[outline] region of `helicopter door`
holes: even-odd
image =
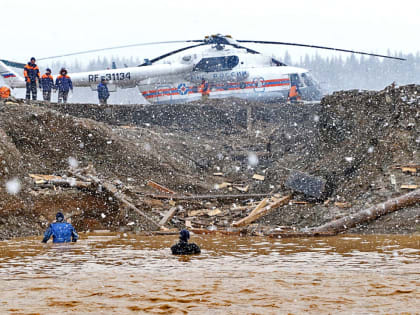
[[[159,85],[161,86],[157,86],[156,90],[160,90],[169,91],[166,93],[164,92],[163,92],[156,97],[157,103],[163,102],[167,102],[172,103],[172,93],[170,92],[172,88],[170,85]],[[164,99],[169,96],[169,99]],[[166,94],[169,93],[169,94],[170,95]]]
[[[264,82],[264,78],[260,77],[256,78],[254,78],[253,81],[254,91],[255,93],[264,92],[265,90]]]

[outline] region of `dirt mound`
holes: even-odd
[[[294,194],[294,203],[281,207],[257,222],[275,226],[283,225],[301,227],[315,226],[403,193],[402,184],[420,185],[419,169],[404,174],[399,166],[420,164],[420,133],[419,118],[420,86],[389,87],[382,91],[343,91],[324,97],[320,104],[262,104],[233,99],[221,100],[209,100],[204,103],[185,104],[122,106],[102,106],[87,104],[60,104],[9,102],[0,105],[0,157],[4,166],[0,173],[2,182],[18,176],[22,183],[22,191],[11,198],[2,185],[0,192],[8,201],[1,204],[1,211],[9,213],[8,222],[12,209],[26,209],[25,217],[34,212],[40,220],[38,230],[53,217],[54,211],[64,208],[70,213],[79,230],[96,228],[127,229],[127,223],[132,229],[140,230],[149,228],[140,218],[124,208],[110,196],[99,191],[89,193],[71,188],[61,188],[51,196],[51,187],[37,187],[27,175],[33,173],[66,175],[69,167],[92,165],[98,176],[111,182],[118,182],[128,193],[131,201],[158,221],[174,203],[152,199],[146,195],[160,193],[145,184],[150,180],[155,181],[180,194],[246,194],[265,193]],[[252,198],[226,202],[207,200],[176,203],[182,208],[168,226],[183,227],[191,218],[189,210],[220,209],[208,215],[208,211],[195,212],[197,225],[226,227],[251,210]],[[328,190],[321,200],[313,200],[286,187],[285,183],[290,174],[296,170],[326,180]],[[404,215],[398,219],[403,231],[415,231],[419,227],[413,218],[420,218],[419,208],[413,207],[405,222]],[[244,211],[233,210],[236,206],[243,207]]]

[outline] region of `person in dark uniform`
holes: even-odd
[[[74,228],[71,224],[64,221],[64,217],[63,213],[59,212],[56,215],[56,222],[50,224],[44,235],[42,242],[46,244],[50,237],[53,236],[53,243],[76,242],[78,238],[78,235]]]
[[[101,82],[97,87],[98,97],[100,106],[101,105],[105,105],[107,104],[107,100],[109,97],[110,96],[109,91],[107,87],[107,82],[105,78],[101,78]]]
[[[188,239],[190,238],[190,234],[188,230],[184,229],[180,231],[180,241],[176,244],[171,247],[172,254],[177,255],[186,255],[197,254],[201,253],[200,247],[194,243],[188,243]]]
[[[28,63],[24,68],[24,75],[26,83],[26,100],[29,100],[32,92],[32,99],[35,100],[37,99],[37,91],[36,80],[38,80],[39,86],[41,89],[41,78],[39,69],[37,65],[35,64],[36,60],[33,56]]]
[[[43,93],[43,97],[44,101],[50,101],[51,99],[51,92],[54,86],[54,81],[52,76],[51,75],[51,69],[47,68],[46,71],[46,73],[42,76],[41,80]]]

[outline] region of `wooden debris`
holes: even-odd
[[[263,175],[255,174],[254,174],[252,178],[257,180],[264,181],[265,177]]]
[[[247,192],[249,188],[249,185],[245,186],[246,187],[233,185],[234,188],[242,192]]]
[[[347,202],[336,202],[333,204],[339,208],[351,208],[351,204]]]
[[[163,192],[170,194],[176,194],[176,192],[166,187],[155,182],[151,180],[149,180],[147,184],[147,185],[156,189]]]
[[[403,167],[401,168],[402,172],[416,173],[417,172],[417,168],[409,167]]]
[[[292,200],[291,203],[294,204],[305,205],[310,204],[308,202],[304,201]]]
[[[415,189],[419,188],[419,185],[411,184],[403,184],[402,186],[401,184],[401,189]]]
[[[123,204],[128,208],[134,211],[140,215],[148,222],[153,226],[158,229],[160,229],[160,224],[156,222],[147,215],[142,211],[136,207],[130,202],[129,202],[124,194],[118,190],[116,186],[106,181],[100,179],[96,176],[88,174],[82,175],[75,170],[69,170],[72,175],[84,181],[89,182],[89,181],[93,182],[96,186],[100,186],[111,194],[115,199],[119,201]]]
[[[249,216],[253,215],[258,212],[267,205],[269,199],[268,198],[264,198],[257,206],[257,207],[250,212]]]
[[[329,222],[321,226],[309,230],[313,233],[320,233],[329,232],[337,234],[353,227],[357,225],[367,223],[374,220],[383,215],[393,212],[402,208],[410,206],[420,202],[420,189],[416,190],[396,198],[391,199],[387,201],[373,206],[367,209],[358,212],[358,213],[343,217],[343,218]]]
[[[57,186],[71,187],[80,188],[88,188],[91,184],[90,182],[86,181],[79,181],[75,179],[77,178],[71,177],[68,178],[66,177],[57,176],[53,175],[33,174],[29,174],[29,175],[34,181],[36,185],[50,184],[54,185],[54,190],[56,185]]]
[[[220,172],[217,172],[212,174],[215,176],[223,176],[224,174]]]
[[[216,209],[208,211],[207,214],[207,215],[211,217],[212,216],[213,216],[217,215],[223,212],[221,210],[216,208]]]
[[[288,195],[272,203],[267,206],[262,208],[258,211],[253,213],[242,219],[236,222],[232,223],[232,226],[245,226],[268,214],[273,210],[279,207],[289,203],[290,199],[291,199],[291,195]]]
[[[175,214],[177,210],[177,207],[173,207],[169,209],[159,223],[160,226],[164,226]]]
[[[271,196],[271,194],[228,194],[224,195],[220,194],[221,195],[194,195],[190,196],[178,195],[147,195],[145,196],[157,199],[162,199],[183,200],[196,200],[217,199],[221,200],[236,199],[260,198],[264,197]]]
[[[230,187],[232,184],[228,182],[224,182],[220,184],[216,184],[216,189],[222,189],[228,187]]]
[[[215,209],[207,209],[193,210],[188,212],[188,216],[194,217],[195,216],[207,215],[211,217],[221,213],[223,212],[219,209],[217,208]]]
[[[185,226],[189,228],[192,228],[192,225],[190,220],[186,220],[185,222]]]

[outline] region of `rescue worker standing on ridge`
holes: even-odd
[[[0,99],[6,99],[10,97],[11,95],[10,88],[9,88],[6,86],[1,86],[0,89]]]
[[[171,247],[172,254],[177,255],[183,255],[200,254],[201,250],[199,246],[194,243],[188,243],[188,239],[190,238],[190,234],[188,230],[184,229],[180,231],[180,241],[176,244]]]
[[[210,94],[210,90],[208,82],[203,78],[201,83],[200,88],[202,95],[202,100],[206,100],[208,99]]]
[[[51,69],[47,68],[46,71],[46,73],[42,76],[41,81],[43,93],[43,97],[44,101],[51,101],[51,92],[54,86],[54,81],[52,76],[51,75]]]
[[[37,91],[36,80],[38,80],[40,89],[41,87],[41,79],[40,72],[38,67],[35,63],[36,60],[33,56],[28,63],[24,68],[24,75],[26,83],[26,100],[30,100],[31,92],[32,94],[32,99],[35,100],[37,99]]]
[[[71,224],[64,221],[64,217],[63,213],[59,212],[56,215],[56,222],[50,224],[44,235],[42,242],[46,244],[50,237],[53,236],[53,243],[76,242],[78,238],[78,235],[74,228]]]
[[[101,79],[101,83],[97,86],[98,97],[100,106],[101,105],[106,105],[107,103],[107,99],[108,99],[110,95],[107,87],[107,83],[106,79],[102,77]]]
[[[292,85],[289,91],[289,93],[288,100],[293,103],[297,103],[296,102],[301,100],[300,94],[298,89],[296,85]]]
[[[60,74],[56,79],[55,85],[55,89],[58,89],[58,103],[67,103],[67,100],[70,89],[73,93],[73,87],[71,79],[67,74],[67,70],[65,68],[61,68],[60,73]]]

